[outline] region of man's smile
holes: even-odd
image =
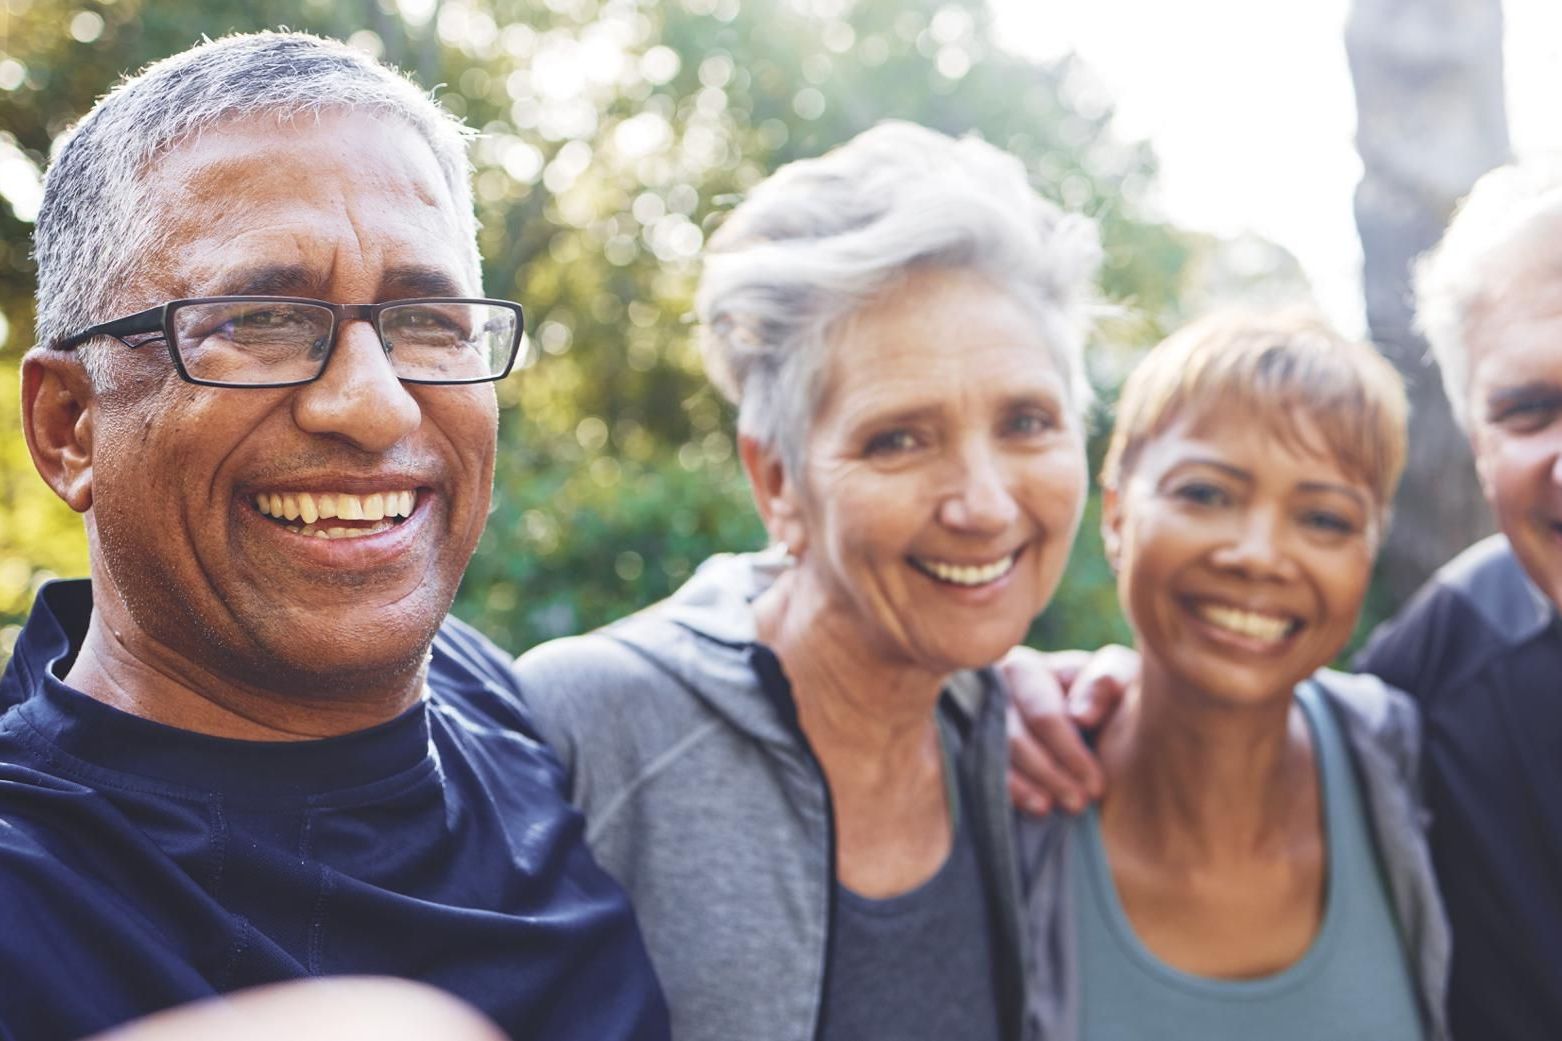
[[[262,492],[255,495],[255,505],[260,513],[281,523],[291,533],[328,539],[365,537],[389,530],[412,515],[417,497],[415,490],[404,489],[364,494],[345,492]],[[326,525],[317,522],[336,520],[338,524]]]

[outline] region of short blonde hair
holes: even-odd
[[[1119,397],[1115,425],[1100,477],[1105,488],[1119,488],[1146,444],[1181,418],[1231,413],[1253,417],[1288,444],[1307,445],[1297,426],[1299,417],[1312,418],[1334,460],[1369,486],[1381,515],[1388,512],[1405,461],[1408,406],[1401,376],[1371,345],[1345,340],[1315,316],[1292,313],[1265,315],[1226,312],[1194,321],[1153,348],[1130,374]]]

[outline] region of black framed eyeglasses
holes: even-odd
[[[71,350],[98,335],[109,335],[133,350],[162,340],[181,379],[209,386],[273,388],[306,384],[321,377],[335,348],[339,325],[355,319],[372,324],[396,376],[405,383],[438,385],[483,383],[505,378],[515,364],[522,339],[523,311],[519,304],[495,299],[427,297],[361,305],[343,305],[305,298],[258,296],[224,296],[181,299],[85,329],[57,341],[56,349]]]

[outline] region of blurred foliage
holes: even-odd
[[[281,25],[338,36],[409,70],[482,134],[473,148],[487,292],[522,301],[541,361],[500,387],[504,410],[495,510],[456,609],[510,649],[600,624],[666,594],[711,550],[755,548],[763,539],[733,454],[730,410],[703,382],[688,320],[698,254],[708,233],[745,189],[787,160],[816,154],[886,117],[908,118],[951,133],[976,132],[1023,158],[1042,192],[1101,221],[1108,254],[1103,290],[1119,307],[1106,336],[1119,352],[1147,343],[1178,320],[1193,238],[1140,215],[1156,169],[1149,148],[1112,137],[1109,100],[1075,59],[1039,66],[997,48],[983,0],[201,0],[0,0],[0,319],[9,330],[0,347],[7,388],[0,420],[0,627],[21,619],[38,571],[82,572],[81,527],[36,480],[16,431],[16,365],[31,328],[32,275],[26,249],[38,175],[52,143],[120,74],[209,36]],[[1125,636],[1094,527],[1095,503],[1058,600],[1032,633],[1044,645],[1086,645]],[[1122,356],[1101,369],[1115,383]]]

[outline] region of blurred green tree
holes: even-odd
[[[1107,247],[1104,294],[1117,308],[1109,339],[1121,348],[1145,344],[1178,319],[1189,238],[1139,214],[1156,169],[1149,149],[1111,135],[1109,101],[1077,60],[1041,65],[1009,55],[993,42],[985,0],[362,0],[157,0],[0,0],[0,172],[0,234],[0,311],[10,331],[0,350],[11,387],[32,319],[27,172],[35,179],[53,142],[118,75],[210,35],[284,25],[340,37],[409,70],[481,133],[473,151],[487,291],[523,302],[538,362],[499,388],[504,409],[494,515],[458,598],[457,612],[512,649],[610,620],[668,593],[712,550],[754,548],[763,540],[735,459],[729,409],[703,382],[688,314],[704,238],[742,192],[785,161],[819,153],[886,117],[906,118],[952,133],[976,132],[1024,159],[1041,191],[1100,220]],[[11,390],[0,423],[0,626],[19,621],[39,572],[82,571],[79,522],[47,499],[20,446]],[[1086,645],[1125,636],[1094,530],[1093,511],[1058,600],[1031,635],[1045,645]]]

